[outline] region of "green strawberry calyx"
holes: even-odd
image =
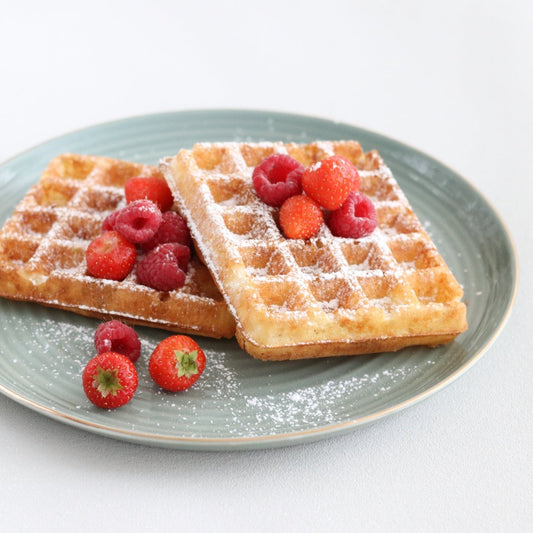
[[[111,394],[115,396],[119,390],[123,389],[118,374],[118,369],[108,370],[98,366],[96,372],[93,376],[93,387],[97,389],[104,398]]]
[[[174,351],[176,358],[176,369],[179,377],[190,377],[194,375],[198,374],[198,366],[197,361],[198,351],[196,350],[190,352],[175,350]]]

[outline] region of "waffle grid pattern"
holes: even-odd
[[[234,332],[234,323],[205,266],[197,259],[192,259],[185,286],[180,290],[164,294],[137,284],[134,271],[122,282],[97,279],[86,274],[85,251],[90,241],[100,234],[102,222],[109,213],[125,204],[124,186],[129,177],[159,174],[157,167],[100,157],[65,154],[51,161],[37,184],[33,186],[19,204],[0,232],[0,295],[11,299],[34,301],[100,318],[119,318],[132,323],[156,326],[171,330],[217,337],[231,337]]]
[[[306,145],[273,143],[248,144],[226,143],[196,145],[192,151],[183,151],[173,160],[167,160],[162,167],[212,273],[236,317],[238,338],[244,348],[260,358],[295,358],[380,349],[378,338],[401,339],[396,345],[446,341],[464,328],[464,306],[460,301],[462,291],[420,223],[390,171],[375,151],[364,154],[357,142],[320,142]],[[285,239],[278,228],[276,209],[266,206],[255,194],[251,181],[252,169],[267,156],[275,152],[287,153],[307,166],[334,153],[346,156],[358,166],[361,177],[361,190],[373,200],[378,213],[379,227],[370,237],[359,240],[335,238],[324,225],[316,237],[306,241]],[[389,341],[382,346],[396,348]]]

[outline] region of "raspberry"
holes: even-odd
[[[302,187],[306,194],[312,198],[322,207],[329,210],[335,210],[341,207],[350,192],[359,190],[360,180],[358,172],[356,168],[350,161],[343,157],[335,155],[324,159],[306,169],[302,179]]]
[[[173,197],[170,189],[164,179],[156,176],[138,177],[131,178],[126,182],[125,189],[125,193],[127,204],[139,200],[150,200],[157,204],[159,208],[162,212],[169,210],[173,204]]]
[[[120,209],[116,217],[115,224],[115,229],[125,237],[130,242],[136,244],[142,243],[148,241],[154,236],[158,229],[162,219],[162,213],[156,204],[149,200],[137,200]]]
[[[176,243],[165,243],[158,246],[149,252],[138,262],[136,272],[138,282],[159,291],[170,291],[182,287],[185,282],[187,266],[190,256],[190,249],[186,246]]]
[[[323,214],[318,204],[306,195],[296,195],[287,199],[280,208],[279,221],[282,230],[286,237],[290,238],[307,239],[317,234],[323,222]]]
[[[162,221],[156,233],[149,241],[142,243],[141,248],[146,251],[148,251],[156,247],[157,245],[169,242],[179,243],[189,247],[191,246],[191,239],[189,230],[185,219],[177,213],[173,211],[167,211],[162,214]]]
[[[137,254],[135,246],[129,242],[119,233],[115,231],[106,231],[90,243],[86,251],[86,260],[88,273],[94,277],[119,281],[123,280],[129,273],[132,269],[135,263]]]
[[[102,224],[101,231],[101,232],[113,230],[115,229],[116,219],[119,213],[119,210],[114,210],[116,211],[111,212],[104,220]]]
[[[260,199],[270,206],[279,207],[288,197],[302,193],[301,179],[305,169],[300,163],[288,155],[284,154],[274,154],[263,160],[254,170],[252,175],[253,185]]]
[[[122,354],[129,358],[132,362],[136,362],[141,353],[141,343],[135,330],[129,326],[117,320],[110,320],[99,325],[95,331],[94,340],[95,346],[98,354],[111,351]]]
[[[371,200],[367,196],[360,192],[351,192],[341,208],[333,212],[328,221],[328,225],[332,233],[336,236],[356,239],[364,237],[372,233],[378,224],[377,214],[374,206]]]

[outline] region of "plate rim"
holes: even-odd
[[[24,150],[0,162],[0,169],[34,152],[74,135],[86,133],[90,130],[117,126],[121,123],[162,119],[169,116],[196,115],[201,114],[208,116],[213,114],[236,113],[243,115],[282,117],[286,120],[294,119],[323,122],[330,127],[335,126],[358,130],[366,134],[393,144],[402,151],[406,149],[434,163],[451,173],[469,187],[473,193],[481,198],[499,224],[506,239],[513,267],[512,287],[506,303],[506,308],[497,326],[487,338],[482,347],[465,362],[446,377],[431,387],[401,402],[362,417],[341,422],[296,431],[270,435],[227,437],[189,437],[158,434],[119,428],[75,417],[67,413],[61,412],[28,398],[0,383],[0,393],[18,403],[52,419],[100,435],[144,445],[196,450],[221,451],[235,449],[259,449],[285,446],[309,442],[321,438],[338,436],[403,410],[418,403],[446,387],[473,367],[491,347],[509,320],[517,295],[519,276],[519,267],[516,246],[507,225],[496,208],[477,187],[461,174],[448,165],[419,149],[397,139],[360,126],[323,117],[283,111],[257,109],[217,108],[197,108],[191,109],[167,111],[129,116],[101,122],[76,129],[50,138]]]

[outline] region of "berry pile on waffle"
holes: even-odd
[[[117,318],[129,323],[212,337],[236,337],[241,347],[254,357],[265,360],[283,360],[392,351],[411,345],[432,346],[448,342],[466,329],[466,307],[461,301],[462,290],[420,223],[387,166],[375,151],[364,153],[357,141],[301,143],[202,143],[163,160],[159,168],[101,157],[65,154],[54,159],[0,230],[0,296],[15,300],[31,301],[102,319]],[[173,209],[185,218],[195,245],[189,263],[167,271],[166,256],[176,254],[179,244],[163,244],[168,250],[153,259],[144,242],[134,242],[140,230],[132,220],[125,185],[138,176],[164,176],[175,200]],[[102,258],[110,245],[108,233],[126,235],[132,256],[118,262],[125,274],[117,275],[113,257]],[[287,194],[276,178],[267,184],[261,174],[275,172],[267,159],[274,156],[288,165]],[[336,190],[324,189],[323,178],[338,173]],[[162,224],[161,215],[146,214],[146,226]],[[342,161],[358,170],[346,181]],[[306,195],[300,190],[300,181],[306,180]],[[354,208],[365,215],[353,218]]]
[[[179,290],[161,291],[139,284],[133,271],[122,280],[104,279],[90,275],[87,268],[86,251],[90,243],[100,236],[104,222],[108,216],[125,204],[125,184],[132,178],[139,176],[161,176],[155,167],[100,157],[64,154],[51,161],[37,184],[33,186],[19,204],[0,232],[0,296],[16,300],[31,301],[102,319],[119,318],[129,323],[157,327],[179,332],[216,337],[232,337],[234,333],[234,321],[205,266],[194,255],[189,263],[184,284]]]
[[[160,167],[168,182],[180,211],[187,220],[197,247],[236,321],[236,337],[241,347],[254,357],[266,360],[294,359],[390,351],[413,345],[436,345],[448,342],[466,329],[466,309],[461,300],[463,292],[416,216],[389,169],[375,151],[364,153],[358,143],[350,141],[301,144],[266,143],[201,143],[162,162]],[[348,159],[358,169],[361,192],[375,207],[377,227],[362,239],[334,236],[327,223],[320,224],[315,235],[308,238],[287,238],[280,228],[280,208],[268,204],[258,196],[253,183],[253,170],[272,154],[287,154],[306,168],[335,155]],[[298,213],[309,212],[297,206]]]

